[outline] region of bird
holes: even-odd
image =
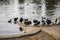
[[[33,23],[30,21],[28,21],[29,25]]]
[[[7,22],[10,23],[11,23],[12,19],[11,19]]]
[[[47,19],[46,22],[49,26],[51,24],[51,20]]]
[[[42,25],[45,25],[46,24],[44,20],[42,18]]]
[[[28,19],[24,19],[24,21],[28,21]]]
[[[35,23],[34,26],[41,24],[40,23],[40,21],[39,21]]]
[[[18,30],[23,31],[23,28],[21,27],[18,28],[20,29]]]
[[[14,18],[14,24],[16,24],[18,19],[18,17]]]
[[[19,22],[23,22],[23,19],[22,16],[19,20]]]
[[[47,19],[44,17],[42,17],[42,19]]]
[[[37,23],[39,21],[37,20],[33,20],[34,23]]]
[[[33,23],[32,22],[27,20],[25,20],[24,23],[25,25],[29,25]]]
[[[14,21],[17,21],[18,19],[18,17],[14,18]]]

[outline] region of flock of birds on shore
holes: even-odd
[[[43,25],[47,25],[45,24],[49,25],[53,22],[51,20],[47,18],[47,20],[46,18],[42,17],[42,20],[41,22],[37,20],[33,20],[34,25],[33,26],[39,25],[42,21],[42,26]],[[31,25],[33,23],[27,19],[23,19],[22,16],[19,20],[19,22],[24,23],[26,25]],[[14,24],[17,24],[18,23],[17,19],[18,21],[18,17],[14,18]],[[12,23],[12,19],[11,18],[8,22],[8,23]],[[21,27],[18,29],[21,31],[23,31],[23,28]],[[57,18],[55,20],[55,24],[57,24]],[[58,24],[59,25],[60,25],[60,21]],[[45,19],[46,19],[46,21],[44,20]]]
[[[35,25],[38,25],[42,22],[42,25],[47,25],[45,24],[49,25],[53,22],[51,20],[47,18],[47,20],[46,18],[42,17],[42,21],[40,23],[40,21],[34,19],[33,22],[35,27]],[[30,19],[23,19],[22,16],[19,20],[19,22],[22,22],[20,23],[24,22],[25,25],[31,25],[32,23],[32,22],[28,20]],[[16,24],[18,19],[18,17],[14,18],[14,24]],[[8,23],[12,23],[12,19],[11,18],[8,22]],[[55,23],[52,24],[57,24],[57,17],[55,20]],[[60,25],[60,21],[58,24]],[[44,20],[45,19],[46,19],[46,21]]]

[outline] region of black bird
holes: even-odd
[[[40,23],[40,21],[39,21],[35,23],[34,26],[41,24]]]
[[[23,22],[23,19],[22,16],[19,20],[19,22]]]
[[[16,24],[17,23],[18,17],[14,18],[14,23]]]
[[[46,21],[48,25],[51,24],[51,20],[47,19]]]
[[[12,19],[11,19],[7,22],[10,23],[11,23]]]
[[[37,20],[33,20],[34,23],[37,23],[39,21]]]
[[[21,31],[23,31],[23,28],[21,27],[18,29]]]

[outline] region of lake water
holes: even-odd
[[[37,20],[41,21],[41,17],[44,17],[49,18],[53,21],[51,22],[54,22],[56,18],[60,17],[60,3],[58,1],[57,5],[55,2],[54,5],[52,1],[50,4],[50,1],[48,1],[42,0],[40,4],[39,2],[38,5],[35,1],[35,3],[31,0],[28,1],[26,0],[25,3],[21,4],[19,4],[17,0],[15,1],[10,1],[10,4],[8,4],[4,3],[6,4],[2,3],[4,4],[0,3],[0,35],[8,35],[12,34],[10,35],[14,34],[18,34],[23,32],[19,31],[19,26],[16,24],[11,23],[13,24],[11,24],[6,22],[10,19],[14,20],[12,19],[16,17],[17,17],[21,18],[19,17],[23,17],[25,20],[27,18],[32,21],[33,19],[37,19]],[[12,20],[12,22],[13,22],[13,21]]]

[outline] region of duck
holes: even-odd
[[[23,28],[21,27],[18,28],[20,29],[18,30],[23,31]]]
[[[34,23],[37,23],[39,21],[37,20],[33,20]]]
[[[39,21],[35,23],[34,26],[41,24],[40,23],[40,21]]]
[[[23,19],[22,16],[19,20],[19,22],[23,22]]]
[[[49,25],[52,23],[50,19],[46,19],[46,23]]]
[[[12,19],[11,19],[7,22],[10,23],[12,22]]]
[[[25,26],[26,25],[29,25],[33,23],[30,21],[24,21]]]
[[[16,24],[18,19],[18,17],[14,18],[14,24]]]

